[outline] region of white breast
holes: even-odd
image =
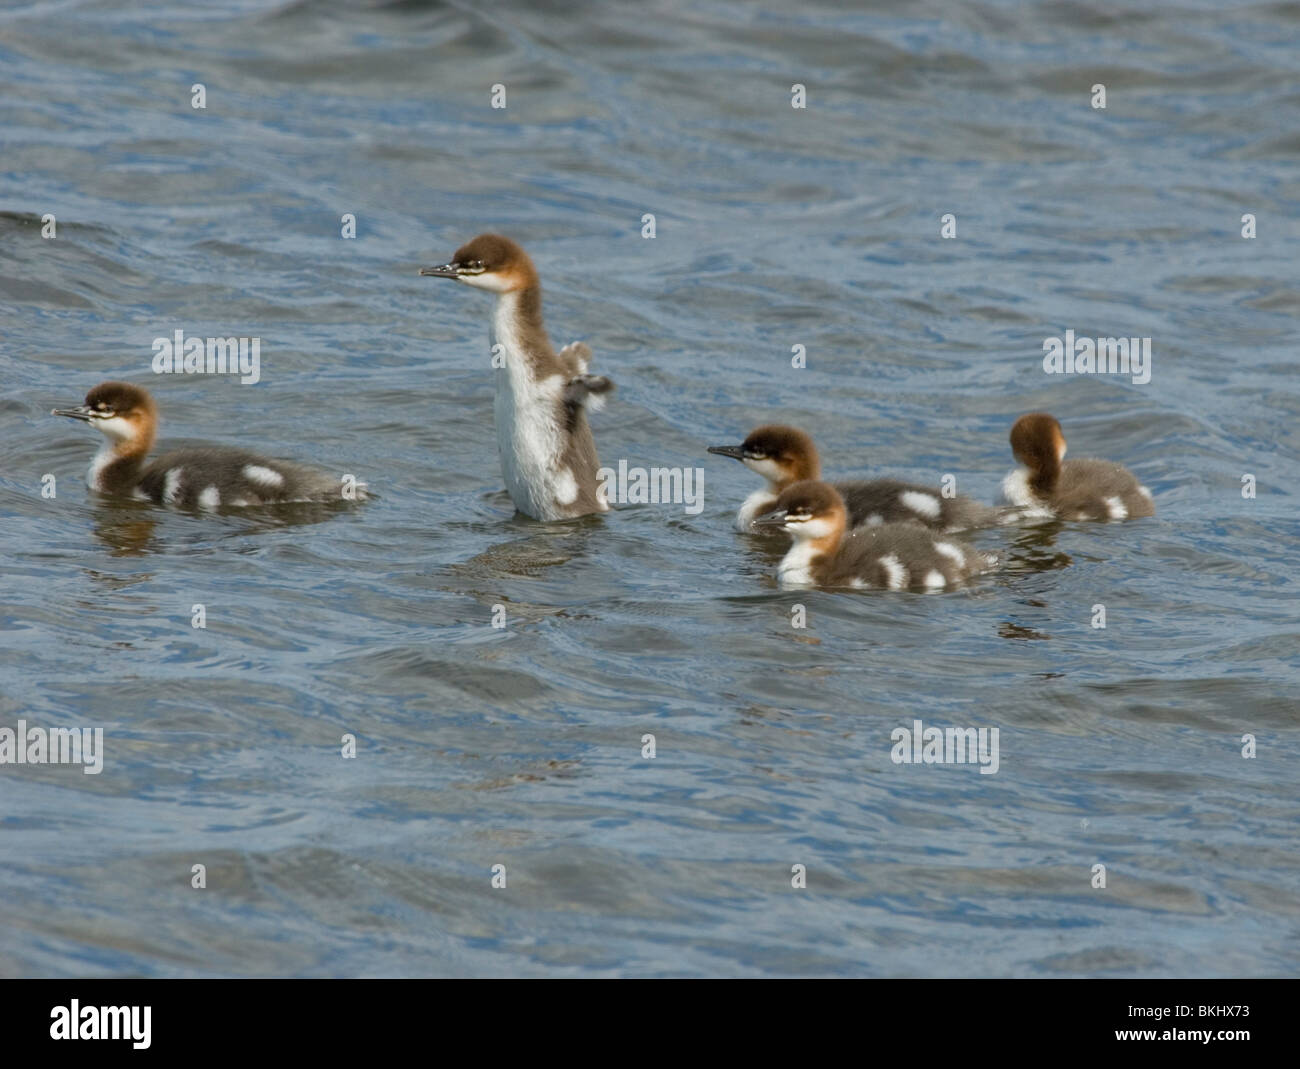
[[[1028,486],[1028,470],[1023,467],[1018,467],[1007,474],[1001,484],[1001,496],[1000,503],[1022,506],[1037,504]]]
[[[1055,512],[1035,495],[1029,485],[1029,470],[1022,466],[1008,473],[1004,478],[1001,485],[1001,503],[1023,507],[1027,510],[1019,518],[1030,519],[1054,517]]]
[[[101,483],[102,472],[115,458],[112,442],[105,440],[93,459],[87,474],[87,483],[90,489],[98,491],[103,490]]]
[[[810,541],[796,541],[778,566],[778,580],[781,586],[786,588],[814,586],[811,570],[811,565],[816,552],[814,544]]]
[[[743,503],[737,515],[736,522],[737,531],[746,532],[750,531],[752,523],[757,516],[771,507],[777,501],[777,496],[767,487],[750,494]]]
[[[517,509],[542,521],[563,518],[580,491],[574,476],[562,461],[568,434],[558,421],[564,381],[558,373],[538,381],[524,358],[515,316],[516,300],[513,294],[504,294],[498,301],[493,320],[493,341],[505,349],[505,367],[496,369],[495,421],[504,482]]]
[[[886,580],[888,588],[894,590],[904,589],[910,583],[910,575],[908,570],[894,553],[890,553],[878,559],[886,574]]]

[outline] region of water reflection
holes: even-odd
[[[258,534],[287,527],[318,524],[358,507],[355,502],[295,503],[208,512],[172,509],[127,498],[97,497],[92,507],[93,534],[109,551],[112,557],[137,557],[163,551],[170,545],[169,539],[156,537],[157,526],[170,516],[185,516],[209,522],[214,532],[229,531],[234,527],[240,535]]]
[[[547,570],[588,555],[592,533],[604,529],[604,522],[598,514],[546,524],[519,516],[514,523],[527,531],[526,536],[494,544],[467,560],[451,565],[449,570],[460,579],[497,579],[504,575],[526,578],[538,578]]]
[[[998,632],[999,636],[1007,639],[1030,640],[1049,640],[1051,636],[1031,628],[1008,621],[1004,621],[999,627]]]
[[[1070,566],[1074,561],[1067,552],[1056,550],[1056,537],[1065,526],[1061,521],[1052,520],[1030,527],[1018,528],[1006,550],[1006,561],[1011,570],[1019,572],[1044,572],[1062,569]]]
[[[154,535],[158,522],[157,507],[144,502],[102,499],[96,502],[93,511],[93,534],[109,551],[112,557],[132,557],[143,556],[154,550]]]

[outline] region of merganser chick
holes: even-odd
[[[601,409],[613,385],[608,378],[588,375],[591,348],[579,342],[554,351],[542,321],[540,280],[530,258],[517,243],[498,235],[484,233],[461,247],[446,265],[422,268],[420,275],[449,278],[498,295],[490,332],[493,344],[502,346],[504,362],[496,368],[495,423],[505,485],[518,511],[547,522],[609,510],[597,476],[599,462],[586,411]]]
[[[899,590],[910,588],[943,589],[996,566],[998,560],[959,541],[939,537],[935,532],[910,523],[892,523],[848,529],[848,514],[843,498],[831,484],[805,479],[783,490],[773,509],[754,520],[759,527],[783,529],[792,535],[794,543],[778,567],[778,580],[783,587],[845,587]]]
[[[1002,492],[1005,501],[1028,509],[1028,514],[1038,518],[1055,517],[1067,520],[1115,520],[1153,516],[1155,511],[1151,491],[1121,464],[1097,459],[1079,459],[1064,461],[1067,445],[1059,422],[1047,413],[1032,413],[1020,417],[1011,428],[1010,440],[1014,456],[1022,464],[1003,479]]]
[[[846,503],[850,527],[897,523],[915,523],[946,533],[1007,522],[1006,512],[978,503],[963,495],[947,498],[925,486],[889,479],[866,481],[838,481],[832,484]],[[736,517],[736,529],[750,533],[757,517],[771,508],[783,491],[798,481],[820,479],[820,458],[810,436],[795,427],[767,424],[752,431],[740,446],[709,446],[709,453],[732,457],[769,481],[766,487],[751,494],[742,505]]]
[[[131,384],[112,381],[99,384],[87,393],[83,406],[52,410],[52,414],[86,422],[104,435],[105,441],[90,465],[87,480],[90,489],[111,494],[128,494],[138,500],[202,510],[295,502],[344,501],[344,480],[292,462],[267,458],[242,449],[214,446],[168,451],[147,464],[145,458],[155,440],[158,420],[157,406],[147,390]],[[365,483],[352,485],[357,500],[367,497]]]

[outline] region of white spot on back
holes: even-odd
[[[1149,501],[1153,501],[1153,493],[1144,485],[1139,485],[1137,489],[1139,493],[1146,497]]]
[[[903,505],[918,514],[931,519],[939,517],[940,511],[940,503],[937,497],[930,493],[908,490],[901,493],[900,500]]]
[[[960,568],[964,568],[966,563],[965,553],[961,549],[961,548],[950,542],[935,542],[934,547],[935,551],[951,559]]]
[[[180,485],[183,474],[183,468],[174,468],[168,470],[165,475],[162,499],[166,503],[173,503],[178,499]]]
[[[203,509],[216,509],[220,504],[220,493],[218,488],[214,485],[210,485],[201,492],[198,498],[198,506]]]
[[[872,513],[865,518],[864,526],[871,527],[880,526],[884,523],[883,518],[879,513]]]
[[[245,478],[254,483],[271,488],[277,488],[283,486],[285,480],[282,474],[270,468],[260,465],[249,464],[243,466],[242,473]]]
[[[932,569],[926,575],[923,580],[923,585],[928,588],[941,588],[946,586],[946,579],[940,571]]]
[[[577,482],[570,470],[564,468],[559,474],[555,482],[555,498],[561,504],[568,505],[577,500],[579,489]]]
[[[887,579],[887,585],[889,589],[898,590],[903,589],[908,583],[908,572],[899,559],[895,554],[891,553],[880,558],[879,562],[885,570]]]
[[[1124,520],[1128,515],[1128,511],[1119,496],[1113,496],[1105,499],[1105,503],[1108,509],[1110,519],[1115,520]]]

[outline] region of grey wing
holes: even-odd
[[[592,351],[588,345],[582,342],[575,341],[561,349],[557,355],[563,366],[567,368],[571,376],[577,376],[587,374],[592,356]]]
[[[1056,495],[1058,511],[1064,519],[1119,519],[1154,515],[1154,509],[1150,493],[1127,468],[1114,462],[1090,459],[1079,459],[1064,463]]]
[[[571,425],[576,418],[579,411],[585,408],[597,411],[603,408],[608,395],[614,389],[614,385],[610,379],[602,376],[593,376],[584,374],[571,379],[564,385],[563,400]]]
[[[842,482],[834,484],[844,499],[850,515],[850,526],[873,525],[884,523],[913,523],[937,530],[950,532],[995,525],[1002,521],[999,511],[961,495],[949,499],[931,487],[889,479],[880,480]]]

